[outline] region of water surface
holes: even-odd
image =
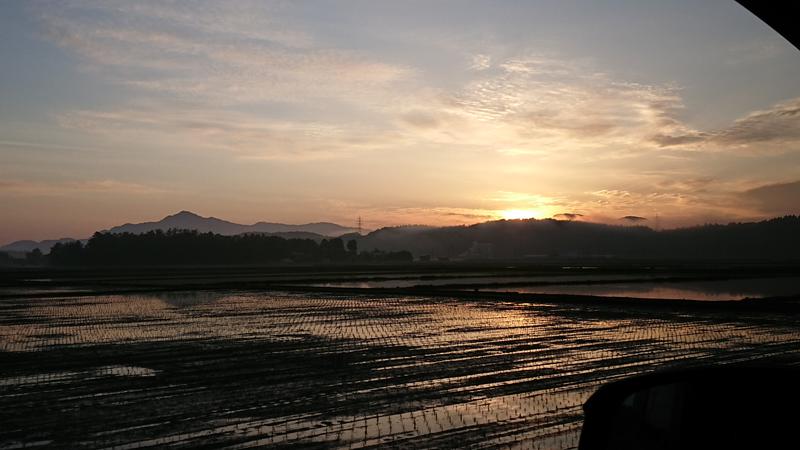
[[[601,284],[581,284],[565,285],[486,287],[479,290],[538,294],[587,295],[609,297],[627,297],[649,299],[676,299],[706,301],[724,301],[781,296],[800,295],[800,277],[786,277],[782,278],[765,278],[701,281],[613,283]]]
[[[610,380],[662,368],[779,359],[783,364],[800,362],[800,330],[794,318],[764,313],[687,312],[616,309],[597,304],[582,306],[476,301],[418,296],[358,296],[211,291],[191,293],[44,298],[0,299],[0,447],[85,448],[198,447],[246,448],[282,445],[293,448],[471,448],[576,449],[582,420],[582,404],[598,386]]]

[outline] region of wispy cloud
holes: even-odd
[[[481,71],[491,68],[491,56],[484,54],[476,54],[478,55],[473,55],[472,60],[470,67],[473,70]]]
[[[686,128],[675,117],[682,106],[679,90],[671,86],[651,86],[614,80],[611,76],[587,65],[541,56],[526,56],[497,61],[492,67],[478,63],[483,70],[458,90],[451,92],[441,92],[404,114],[404,122],[417,135],[437,143],[468,144],[489,148],[499,153],[512,156],[529,155],[543,156],[542,149],[552,156],[560,152],[573,152],[584,149],[598,150],[594,157],[615,157],[622,153],[658,149],[651,137],[655,135],[669,135]],[[489,61],[488,56],[477,61]]]
[[[203,141],[254,158],[313,158],[352,154],[351,147],[387,148],[418,145],[453,146],[514,157],[558,158],[579,152],[591,159],[616,158],[666,149],[689,150],[770,145],[800,138],[796,100],[746,116],[727,129],[708,132],[697,130],[677,118],[683,107],[680,88],[672,85],[649,85],[622,80],[593,66],[553,56],[527,54],[512,56],[477,51],[471,56],[470,77],[451,89],[427,86],[418,69],[364,50],[335,47],[292,18],[291,5],[271,2],[201,2],[190,8],[171,3],[74,0],[51,7],[41,4],[38,12],[48,37],[77,54],[112,81],[140,91],[139,101],[150,98],[160,106],[148,109],[136,104],[122,105],[112,110],[63,112],[62,124],[82,128],[165,130],[191,130]],[[261,112],[277,103],[296,105],[308,113],[301,119],[272,120]],[[307,138],[312,129],[320,132],[320,141]]]
[[[800,214],[800,180],[791,182],[769,184],[746,190],[741,193],[741,198],[745,204],[767,214]]]
[[[731,46],[728,50],[727,64],[738,66],[745,64],[763,64],[768,60],[772,59],[784,53],[786,46],[786,42],[781,42],[782,38],[776,34],[769,39],[759,39],[747,43]]]
[[[768,109],[754,112],[736,121],[732,126],[717,133],[713,138],[716,143],[727,146],[752,148],[758,146],[769,148],[775,145],[794,145],[793,150],[800,150],[800,97],[789,101],[777,104]]]
[[[316,159],[351,155],[367,149],[379,148],[392,140],[385,131],[373,129],[368,125],[361,126],[323,122],[272,120],[260,119],[251,115],[228,111],[209,111],[201,107],[174,108],[168,105],[160,106],[151,105],[111,111],[70,111],[59,116],[59,122],[62,126],[102,134],[122,140],[132,140],[143,132],[148,133],[153,144],[185,146],[188,141],[195,148],[217,149],[226,151],[239,158],[252,159]]]
[[[47,35],[63,46],[79,54],[120,83],[148,90],[196,99],[200,97],[217,102],[229,103],[273,100],[292,101],[326,98],[347,99],[358,96],[362,100],[374,98],[387,85],[410,76],[413,72],[410,68],[374,60],[356,51],[320,46],[306,33],[295,30],[283,20],[277,20],[281,10],[272,3],[222,2],[201,2],[191,7],[149,2],[105,2],[73,1],[54,7],[42,4],[41,15]]]
[[[52,182],[24,180],[6,180],[0,181],[0,190],[3,194],[10,195],[37,196],[66,196],[78,193],[106,193],[140,195],[150,195],[167,193],[171,190],[158,187],[137,183],[108,179],[99,180],[83,180]]]
[[[412,207],[406,206],[385,206],[379,207],[363,206],[358,209],[359,213],[364,219],[369,228],[377,228],[385,226],[391,226],[412,224],[417,225],[446,226],[465,225],[499,219],[501,211],[489,209],[445,206]]]
[[[50,152],[54,151],[73,152],[95,152],[99,151],[96,147],[68,145],[40,142],[14,141],[0,140],[0,148],[13,149],[37,150]]]
[[[658,134],[653,136],[652,141],[662,147],[680,147],[692,150],[701,149],[711,151],[736,151],[754,154],[795,152],[800,150],[800,98],[795,98],[774,105],[766,109],[752,112],[721,129],[704,132],[694,131],[685,126],[678,127],[669,134]]]
[[[113,135],[118,139],[146,133],[148,144],[219,148],[231,151],[238,157],[257,159],[304,159],[348,155],[363,148],[381,148],[384,141],[393,139],[388,129],[376,130],[373,124],[361,122],[359,116],[376,121],[375,111],[397,100],[400,86],[414,79],[414,68],[382,61],[355,49],[330,47],[317,42],[312,35],[282,15],[284,8],[281,4],[254,2],[201,2],[189,8],[153,2],[66,1],[57,6],[40,4],[39,15],[49,38],[78,55],[109,80],[137,91],[128,103],[100,110],[61,111],[57,114],[60,124],[68,128]],[[294,104],[304,112],[301,119],[279,118],[268,111]],[[335,113],[340,110],[355,112],[345,116]]]

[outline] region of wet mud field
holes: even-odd
[[[236,448],[513,448],[562,449],[577,448],[582,419],[581,405],[601,383],[614,379],[667,367],[763,362],[793,365],[800,363],[800,326],[795,315],[758,311],[654,309],[602,303],[578,305],[393,295],[227,291],[202,291],[122,295],[0,299],[0,448],[145,448],[149,447]]]

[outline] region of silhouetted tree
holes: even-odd
[[[86,264],[83,252],[83,245],[79,240],[67,243],[56,243],[51,249],[49,256],[49,260],[51,264],[61,266],[74,266],[84,264]]]
[[[156,230],[141,234],[121,233],[95,233],[85,246],[78,241],[57,244],[52,248],[49,258],[51,264],[60,266],[95,265],[193,265],[216,264],[270,264],[292,262],[342,262],[354,259],[354,255],[345,250],[343,241],[337,238],[316,242],[310,239],[286,239],[279,237],[254,233],[232,236],[226,236],[210,233],[199,233],[193,230]],[[398,256],[391,254],[394,259]]]
[[[26,253],[26,260],[27,264],[34,265],[38,265],[42,264],[44,260],[43,255],[40,249],[36,248],[30,252]]]
[[[379,250],[374,250],[372,251],[359,253],[357,257],[357,261],[364,263],[411,263],[413,260],[413,256],[409,251],[387,252]]]
[[[340,261],[345,259],[347,255],[345,250],[344,245],[342,240],[338,238],[327,240],[322,240],[320,244],[320,249],[324,258],[331,261]]]
[[[5,252],[0,252],[0,266],[8,266],[13,264],[13,261],[11,257]]]

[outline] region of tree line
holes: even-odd
[[[39,249],[35,249],[25,253],[23,258],[15,258],[6,252],[0,251],[0,267],[17,266],[40,266],[46,263],[47,257]]]
[[[352,239],[346,243],[340,238],[324,239],[319,242],[311,239],[291,239],[261,234],[246,234],[231,236],[209,233],[200,233],[195,230],[182,230],[172,229],[167,231],[157,230],[141,234],[97,232],[85,245],[79,241],[55,244],[47,256],[48,264],[56,266],[91,266],[102,265],[123,266],[174,265],[233,265],[297,263],[403,263],[412,261],[412,254],[406,251],[383,252],[378,250],[358,253],[357,242]]]
[[[491,249],[492,258],[512,258],[569,256],[574,257],[605,256],[622,258],[717,259],[731,258],[764,259],[800,259],[800,216],[787,216],[758,222],[706,225],[657,231],[645,226],[622,226],[585,222],[548,219],[540,220],[501,220],[466,226],[415,229],[389,228],[374,232],[359,241],[360,248],[403,249],[418,255],[456,258],[468,255],[477,242]]]

